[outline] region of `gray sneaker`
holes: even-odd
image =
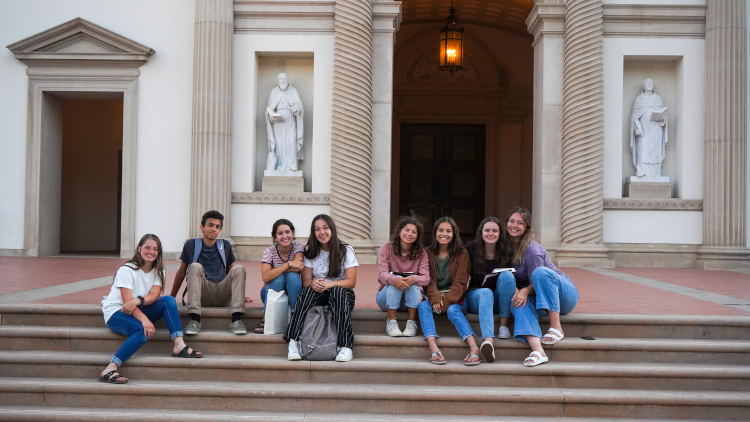
[[[184,334],[187,335],[194,335],[198,334],[201,328],[201,323],[197,321],[193,320],[191,320],[184,330]]]
[[[247,330],[245,326],[240,319],[236,321],[231,323],[229,329],[233,334],[238,335],[242,335],[247,334]]]

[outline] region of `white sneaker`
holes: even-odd
[[[345,347],[341,347],[339,352],[335,359],[335,361],[340,362],[346,362],[351,361],[353,357],[353,353],[352,349]]]
[[[288,360],[293,361],[302,360],[302,357],[300,356],[298,346],[296,341],[294,340],[290,340],[288,347]]]
[[[405,330],[403,332],[403,336],[411,337],[412,336],[416,336],[417,334],[417,325],[416,321],[412,320],[408,320],[406,324]]]
[[[498,331],[497,338],[500,339],[507,339],[511,338],[511,335],[509,330],[508,327],[504,326],[500,326]]]
[[[386,328],[386,332],[388,336],[396,337],[403,336],[403,334],[399,328],[398,323],[396,320],[388,319],[387,321]]]

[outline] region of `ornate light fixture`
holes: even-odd
[[[450,9],[450,14],[447,18],[448,23],[440,30],[440,70],[448,70],[452,76],[453,71],[463,70],[463,34],[464,30],[462,26],[457,23],[457,18],[455,15],[455,8],[452,1]]]

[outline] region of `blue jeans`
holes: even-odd
[[[469,337],[475,335],[470,325],[461,309],[461,305],[453,304],[448,307],[446,312],[449,319],[453,324],[464,341]],[[437,334],[433,315],[434,311],[428,300],[424,300],[419,305],[418,309],[420,321],[425,340],[429,337],[439,337]]]
[[[128,336],[128,338],[118,350],[110,361],[116,363],[119,367],[140,348],[144,344],[149,340],[145,334],[143,325],[135,317],[125,314],[119,309],[108,319],[107,324],[111,331],[117,334]],[[181,323],[175,300],[172,296],[162,296],[156,300],[153,304],[142,307],[141,311],[152,323],[164,318],[171,335],[172,340],[178,337],[182,337]]]
[[[402,290],[397,289],[395,286],[387,285],[376,294],[376,302],[382,311],[386,311],[389,309],[396,309],[402,312],[407,311],[407,308],[418,308],[422,297],[422,291],[420,286],[412,285],[406,289]]]
[[[289,299],[289,303],[291,311],[294,312],[296,303],[298,296],[302,289],[302,282],[299,274],[295,272],[287,272],[274,279],[261,289],[261,298],[264,305],[264,313],[267,296],[267,291],[270,289],[278,292],[282,291],[286,291]]]
[[[509,318],[511,314],[511,302],[516,290],[516,283],[515,276],[510,271],[500,273],[494,293],[494,297],[495,301],[494,306],[494,311],[502,318]]]
[[[478,314],[482,338],[494,338],[494,328],[493,299],[494,293],[490,289],[484,288],[478,288],[467,291],[465,300],[461,308],[463,314],[470,313]]]
[[[522,342],[526,342],[525,336],[532,335],[541,339],[542,335],[538,320],[539,316],[547,315],[547,311],[559,312],[562,316],[569,313],[576,307],[578,300],[578,290],[568,277],[560,275],[545,267],[539,267],[532,273],[531,282],[535,291],[535,296],[529,296],[525,307],[512,307],[512,313],[515,319],[514,332],[514,337]]]

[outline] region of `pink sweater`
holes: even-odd
[[[429,269],[429,263],[426,251],[423,250],[420,256],[417,260],[412,260],[407,257],[394,252],[392,243],[390,242],[383,245],[380,250],[379,257],[379,275],[378,280],[381,284],[379,290],[388,285],[393,285],[398,277],[389,273],[392,272],[412,272],[420,274],[412,276],[413,284],[421,286],[427,286],[430,280]]]

